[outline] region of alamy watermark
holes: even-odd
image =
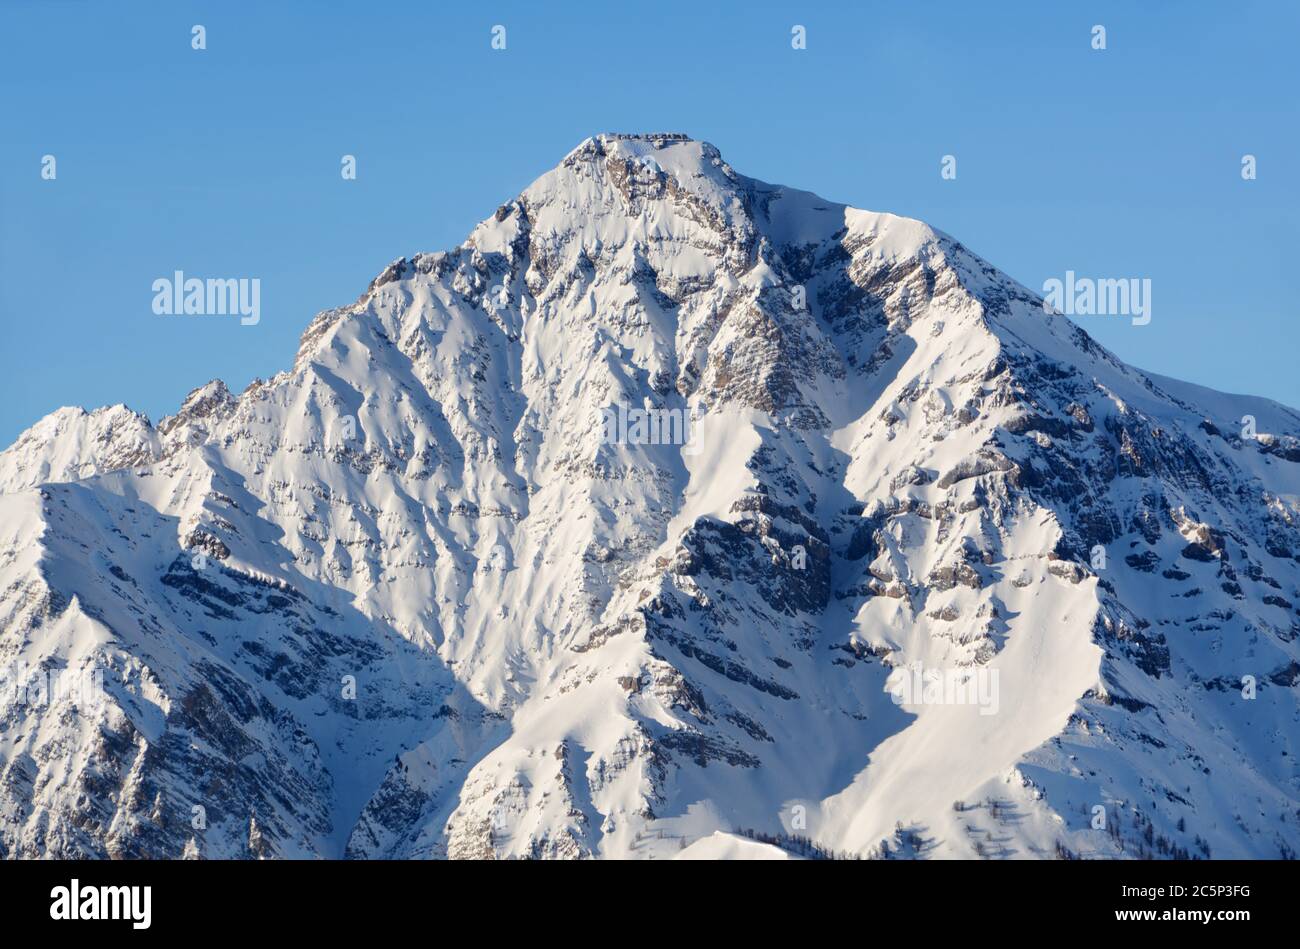
[[[49,914],[52,920],[129,920],[134,930],[145,930],[151,926],[151,886],[129,885],[114,886],[106,885],[82,885],[78,878],[73,878],[68,886],[56,886],[50,891],[51,903]]]
[[[605,444],[658,445],[683,445],[683,454],[690,455],[698,454],[700,446],[690,409],[645,408],[633,407],[624,402],[601,409],[602,438]]]
[[[1147,325],[1151,319],[1151,278],[1113,278],[1095,279],[1076,276],[1074,271],[1068,270],[1064,280],[1050,278],[1043,283],[1043,306],[1045,311],[1078,316],[1130,316],[1134,325]]]
[[[172,278],[159,278],[153,281],[152,288],[155,294],[152,305],[154,314],[167,316],[180,315],[214,316],[239,315],[241,325],[256,325],[260,320],[260,278],[186,278],[182,271],[175,271]]]
[[[924,669],[919,661],[894,674],[898,679],[886,687],[896,705],[977,705],[981,716],[997,714],[1000,706],[999,687],[999,670],[990,668]]]
[[[16,705],[42,708],[70,700],[78,705],[97,706],[105,695],[102,668],[87,670],[50,670],[39,668],[31,669],[25,661],[21,660],[9,666],[0,666],[0,709],[7,709]]]

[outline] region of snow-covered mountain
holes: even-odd
[[[590,138],[451,250],[394,261],[355,303],[316,316],[290,369],[235,396],[213,381],[156,426],[124,407],[54,412],[0,455],[0,671],[0,854],[12,857],[413,857],[1152,856],[1275,857],[1299,850],[1300,414],[1265,400],[1221,394],[1131,369],[955,240],[914,220],[858,210],[741,176],[710,145],[673,134]],[[15,668],[53,679],[102,673],[102,689],[17,694]]]

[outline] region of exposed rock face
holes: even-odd
[[[1148,376],[1126,366],[960,244],[916,221],[856,210],[738,175],[711,146],[675,135],[590,138],[453,250],[394,261],[354,304],[316,316],[290,370],[233,397],[219,381],[200,388],[156,428],[124,407],[51,414],[0,456],[0,669],[102,675],[103,689],[0,705],[0,854],[16,857],[517,857],[670,856],[721,831],[776,843],[798,834],[828,850],[920,856],[1009,855],[1289,856],[1300,846],[1295,736],[1300,653],[1300,417],[1286,408]],[[670,415],[680,436],[607,438],[603,410],[614,406]],[[977,702],[918,693],[900,708],[889,695],[929,670],[960,675]],[[1259,436],[1238,438],[1242,414],[1254,415]]]

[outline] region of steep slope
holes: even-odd
[[[472,857],[768,855],[771,849],[904,856],[1168,855],[1279,856],[1300,843],[1296,759],[1300,418],[1282,407],[1150,377],[1128,367],[958,243],[916,221],[864,212],[737,175],[708,144],[662,135],[593,137],[476,229],[459,249],[394,261],[355,304],[320,314],[305,331],[293,368],[234,397],[213,382],[156,428],[42,422],[1,456],[0,667],[104,670],[102,700],[7,703],[0,716],[0,848],[9,855]],[[901,706],[891,697],[932,672],[972,691],[916,689]]]

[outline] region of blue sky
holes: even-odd
[[[1279,2],[727,3],[490,3],[346,4],[2,0],[0,25],[0,444],[58,405],[125,403],[158,421],[194,386],[220,376],[235,390],[290,365],[300,333],[317,310],[352,302],[392,258],[450,246],[588,135],[603,131],[680,131],[713,142],[738,171],[857,206],[926,219],[1034,290],[1064,274],[1152,279],[1152,322],[1079,318],[1102,343],[1133,364],[1223,390],[1261,394],[1300,407],[1295,282],[1300,269],[1296,36],[1300,35],[1300,3]],[[153,279],[175,272],[261,279],[261,323],[157,317],[151,310]],[[791,25],[807,26],[807,50],[791,50]],[[1256,155],[1258,180],[1241,180],[1242,155]],[[340,178],[342,155],[357,156],[357,180]],[[492,25],[507,27],[507,49],[490,49]],[[192,25],[206,26],[207,50],[191,50]],[[1107,50],[1091,49],[1092,25],[1107,27]],[[57,179],[41,180],[43,155],[56,156]],[[957,179],[941,179],[940,160],[957,156]]]

